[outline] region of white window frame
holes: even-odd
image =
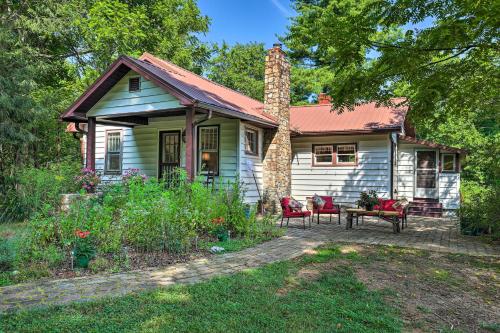
[[[105,149],[104,153],[105,157],[104,166],[104,173],[107,174],[114,174],[114,175],[123,173],[122,172],[123,150],[123,131],[121,130],[116,130],[112,129],[114,130],[106,130],[105,135]],[[109,152],[108,149],[108,143],[109,135],[111,134],[118,134],[120,142],[119,143],[119,151],[115,152]],[[118,154],[119,158],[119,169],[115,170],[110,170],[108,167],[109,157],[109,153]]]
[[[209,172],[202,170],[202,153],[207,152],[217,153],[217,169],[213,175],[218,176],[220,171],[220,125],[208,125],[206,126],[198,126],[198,138],[197,142],[198,150],[198,167],[199,173],[205,175]],[[202,148],[201,142],[202,138],[202,131],[205,129],[213,129],[214,127],[217,131],[216,142],[215,142],[217,146],[216,149],[206,149]]]
[[[248,155],[258,156],[259,154],[259,132],[258,130],[253,128],[245,127],[245,132],[244,130],[245,136],[245,153]],[[255,151],[249,150],[248,151],[247,147],[253,148],[248,144],[248,139],[247,134],[248,132],[253,133],[255,136]]]
[[[348,143],[350,144],[337,144],[335,150],[336,148],[335,155],[335,164],[338,165],[356,165],[357,163],[357,145],[353,143]],[[341,146],[352,146],[354,149],[354,154],[339,154],[339,147],[343,147]],[[354,162],[340,162],[339,159],[339,155],[345,156],[349,156],[354,155]]]
[[[334,162],[334,145],[330,144],[318,144],[320,145],[315,145],[313,146],[314,164],[316,166],[332,166]],[[325,154],[318,154],[316,153],[316,149],[321,147],[328,147],[331,149],[331,153],[329,154],[323,153]],[[318,162],[317,160],[317,156],[327,156],[330,155],[331,157],[331,161],[329,162]]]
[[[457,163],[456,158],[456,154],[450,153],[442,153],[441,156],[441,172],[448,173],[452,173],[456,172]],[[444,159],[445,155],[451,155],[453,158],[453,169],[451,170],[445,170],[445,166]]]

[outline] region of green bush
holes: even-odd
[[[78,163],[72,162],[66,163],[52,164],[44,168],[39,168],[29,167],[21,169],[10,179],[11,186],[5,188],[0,195],[0,222],[7,221],[20,221],[30,217],[43,210],[53,210],[59,206],[60,202],[60,194],[65,193],[69,193],[77,191],[77,186],[73,178],[78,174],[79,168]]]
[[[12,241],[9,239],[4,239],[0,238],[0,272],[6,272],[11,270],[14,266],[14,251]]]
[[[469,235],[489,234],[495,239],[500,239],[500,191],[498,187],[485,187],[473,182],[463,182],[461,188],[462,203],[459,212],[460,223],[462,232]]]

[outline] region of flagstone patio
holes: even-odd
[[[409,217],[408,228],[395,235],[389,223],[372,218],[365,218],[364,223],[346,231],[344,218],[341,225],[327,223],[327,219],[323,219],[319,225],[314,222],[311,229],[302,230],[302,220],[292,221],[285,236],[238,252],[223,254],[163,268],[61,280],[39,281],[0,288],[0,312],[10,311],[29,307],[62,304],[77,301],[89,301],[104,297],[111,297],[179,283],[196,283],[218,275],[231,274],[277,261],[287,260],[301,255],[326,242],[337,242],[388,245],[478,256],[500,256],[500,248],[482,242],[478,237],[466,237],[459,234],[456,219],[450,218],[437,219],[433,218]]]

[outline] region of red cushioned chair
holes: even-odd
[[[309,216],[309,227],[311,227],[311,211],[307,210],[303,211],[295,211],[291,208],[289,206],[290,199],[289,197],[285,197],[280,200],[280,202],[282,210],[282,216],[280,228],[282,226],[284,218],[287,218],[287,225],[288,227],[290,217],[291,218],[298,218],[302,217],[304,229],[305,229],[305,218]]]
[[[396,208],[392,206],[399,200],[391,199],[383,199],[379,198],[379,204],[374,206],[374,210],[391,211],[395,211],[400,212],[398,216],[401,221],[402,229],[403,227],[404,229],[405,223],[407,227],[407,207],[400,206]],[[389,217],[380,216],[380,218],[385,219],[383,220],[389,221],[392,219]]]
[[[334,198],[331,196],[319,196],[325,201],[325,205],[321,208],[318,207],[313,200],[313,215],[317,213],[317,222],[319,225],[319,218],[320,214],[329,214],[330,216],[330,224],[332,221],[332,215],[337,214],[338,216],[338,224],[340,224],[340,215],[341,209],[340,205],[336,204],[334,204]]]

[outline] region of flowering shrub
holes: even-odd
[[[144,182],[149,178],[144,174],[140,174],[140,169],[136,168],[134,168],[126,170],[122,177],[122,182],[126,185],[128,185],[133,182],[138,182],[144,184]]]
[[[81,174],[75,177],[75,180],[78,184],[81,189],[85,190],[86,193],[95,193],[95,191],[97,187],[100,182],[100,178],[98,174],[93,170],[89,168],[84,168],[81,170]]]
[[[94,258],[95,253],[94,246],[89,236],[91,231],[81,231],[80,229],[76,229],[75,232],[76,239],[75,242],[74,253],[75,257],[82,257],[88,259]]]

